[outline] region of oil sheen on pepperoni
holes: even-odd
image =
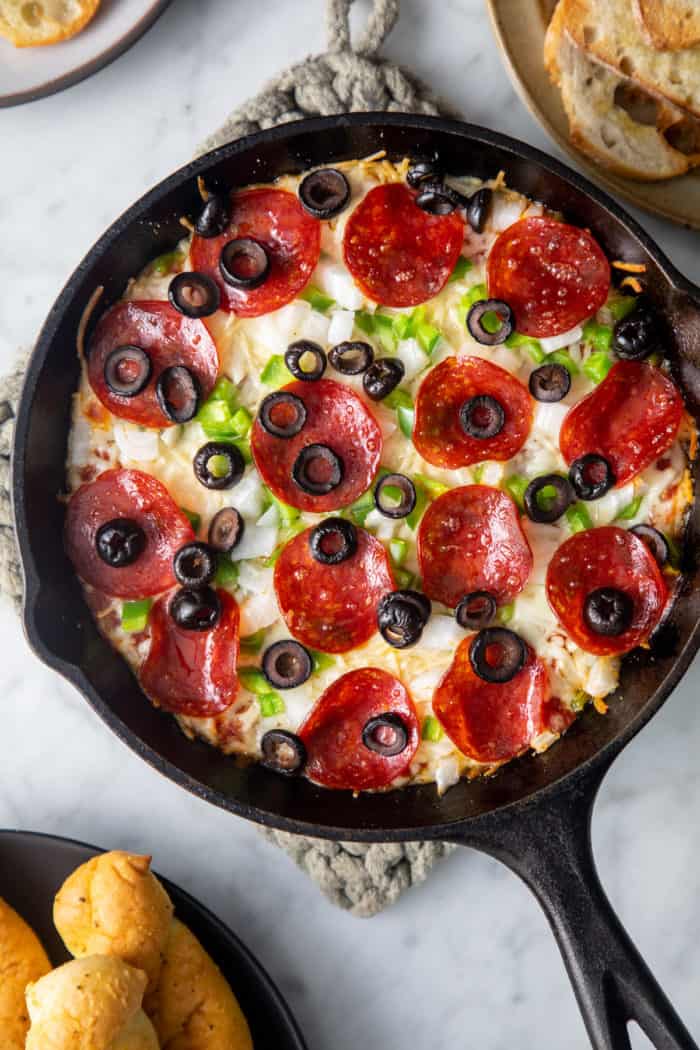
[[[667,588],[656,561],[646,544],[631,532],[614,526],[606,526],[577,533],[564,542],[555,552],[548,567],[546,579],[546,592],[550,606],[571,639],[584,650],[599,655],[621,654],[628,651],[646,640],[659,622],[667,601]],[[594,633],[584,620],[584,604],[589,593],[603,587],[620,589],[632,599],[634,608],[632,623],[625,632],[616,636],[606,636]]]
[[[275,566],[274,583],[280,611],[292,635],[306,646],[330,653],[347,652],[367,642],[377,630],[377,606],[382,596],[395,588],[385,547],[363,528],[357,528],[357,549],[349,558],[335,565],[322,564],[313,558],[309,546],[310,528],[291,540],[283,550]]]
[[[571,409],[565,418],[560,431],[560,449],[568,464],[586,453],[599,453],[610,462],[619,486],[623,485],[653,462],[671,446],[675,440],[684,410],[682,398],[675,384],[652,365],[637,361],[619,361],[606,377],[590,394]]]
[[[385,671],[375,668],[364,668],[344,674],[325,690],[300,729],[300,734],[307,750],[308,760],[305,772],[309,779],[328,788],[358,791],[386,788],[398,777],[406,774],[419,742],[418,718],[412,701],[403,683]],[[399,716],[408,730],[408,744],[404,751],[392,757],[383,756],[367,748],[362,741],[362,731],[369,719],[389,712]]]
[[[190,254],[193,269],[208,274],[217,282],[221,293],[221,308],[244,317],[255,317],[271,312],[292,301],[308,282],[319,258],[321,224],[304,210],[295,194],[277,188],[259,188],[234,193],[231,197],[231,219],[227,230],[218,237],[210,238],[193,237]],[[269,273],[263,284],[251,289],[234,287],[224,282],[219,267],[220,251],[230,240],[250,237],[264,246],[270,261]]]
[[[430,371],[418,390],[413,441],[420,454],[431,464],[447,468],[456,468],[487,460],[507,460],[517,453],[526,441],[532,425],[533,403],[528,391],[521,382],[501,367],[479,357],[460,356],[447,358]],[[479,395],[487,395],[496,399],[504,409],[505,421],[502,430],[493,437],[481,439],[467,435],[460,423],[460,409],[464,402]]]
[[[532,553],[521,527],[518,509],[509,496],[497,489],[483,485],[472,485],[453,489],[442,495],[429,506],[422,518],[418,533],[418,556],[424,591],[429,598],[454,608],[465,595],[475,591],[486,591],[493,595],[498,603],[509,603],[523,589],[531,572],[533,561]]]
[[[65,536],[66,549],[77,573],[84,581],[107,595],[125,599],[136,599],[158,594],[175,584],[172,566],[174,554],[181,547],[195,538],[190,522],[173,501],[164,486],[154,477],[137,470],[113,469],[103,473],[96,480],[82,486],[71,497],[66,513]],[[130,518],[143,529],[146,536],[145,550],[132,564],[119,568],[110,567],[99,557],[96,547],[96,533],[102,525],[115,518]]]
[[[416,194],[400,182],[375,187],[367,193],[348,219],[343,240],[344,260],[356,283],[366,296],[378,303],[394,307],[416,306],[437,295],[448,280],[460,253],[464,237],[464,222],[458,210],[443,216],[428,214],[415,204]]]
[[[219,368],[219,360],[215,343],[202,320],[185,317],[168,303],[157,301],[120,301],[108,310],[99,321],[90,344],[88,359],[88,376],[90,384],[97,397],[115,416],[144,426],[161,428],[172,425],[160,408],[156,396],[156,383],[161,371],[170,366],[183,365],[196,375],[201,387],[202,397],[206,397],[214,386]],[[151,360],[152,374],[148,384],[141,393],[130,398],[113,393],[106,384],[104,376],[105,361],[112,350],[122,345],[135,345],[147,352]]]
[[[263,479],[278,499],[299,509],[316,513],[334,510],[351,504],[368,489],[377,472],[382,448],[381,430],[373,415],[356,394],[345,385],[329,379],[321,379],[315,382],[295,381],[281,389],[300,398],[306,407],[307,419],[301,431],[291,439],[280,438],[268,433],[257,418],[251,432],[251,447],[255,463]],[[342,459],[344,476],[338,486],[324,496],[305,492],[293,479],[293,465],[302,448],[317,443],[327,445]]]
[[[543,664],[529,647],[526,663],[521,671],[507,683],[489,683],[478,677],[471,666],[469,651],[474,639],[466,638],[457,648],[453,662],[433,694],[433,710],[448,736],[463,754],[479,762],[488,763],[505,762],[524,752],[533,740],[546,726],[549,687],[547,672]]]
[[[138,675],[144,691],[156,705],[172,713],[201,718],[215,716],[230,707],[236,697],[238,689],[237,668],[239,648],[239,610],[235,599],[227,591],[217,590],[221,605],[221,617],[215,626],[207,631],[185,630],[177,625],[167,610],[173,593],[163,596],[153,606],[149,619],[151,634],[150,649]]]
[[[535,337],[552,337],[568,331],[594,314],[606,301],[610,284],[610,268],[606,257],[599,245],[587,230],[546,217],[532,217],[517,221],[500,234],[490,251],[487,267],[489,297],[506,301],[514,312],[518,332]]]

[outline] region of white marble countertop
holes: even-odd
[[[344,915],[326,903],[305,876],[246,824],[187,795],[146,767],[107,731],[75,691],[31,655],[12,610],[0,602],[0,697],[4,714],[0,748],[0,825],[48,831],[115,847],[151,851],[160,870],[204,900],[240,934],[277,980],[304,1028],[311,1050],[380,1047],[384,1050],[482,1045],[492,1050],[539,1045],[575,1050],[589,1045],[554,944],[539,908],[522,885],[497,863],[465,850],[443,864],[426,885],[407,894],[397,906],[368,923]],[[254,6],[237,0],[176,0],[161,20],[130,52],[91,79],[52,98],[0,113],[0,369],[9,369],[17,346],[30,344],[61,285],[99,234],[135,197],[187,159],[199,140],[282,66],[323,48],[322,0],[262,0]],[[639,947],[696,1035],[700,1035],[700,940],[700,833],[700,769],[693,741],[700,741],[699,663],[661,712],[617,762],[602,791],[593,832],[603,881]],[[558,153],[514,94],[498,54],[481,0],[403,0],[404,16],[385,49],[391,58],[412,67],[472,119]],[[700,281],[697,234],[642,216],[645,226],[687,276]]]

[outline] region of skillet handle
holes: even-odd
[[[592,852],[590,826],[595,797],[605,772],[596,771],[550,793],[542,800],[519,807],[512,815],[502,811],[464,829],[463,835],[452,836],[453,841],[476,848],[499,859],[517,874],[537,896],[558,942],[594,1050],[631,1050],[627,1024],[635,1020],[657,1050],[698,1050],[696,1044],[629,937],[615,913],[600,883]]]

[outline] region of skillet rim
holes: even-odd
[[[700,619],[695,625],[665,677],[628,724],[587,759],[521,798],[499,803],[488,811],[418,827],[341,827],[273,813],[209,787],[154,750],[121,720],[87,679],[79,666],[56,655],[45,643],[36,622],[35,612],[42,585],[28,541],[25,508],[23,467],[25,463],[30,412],[37,383],[62,317],[73,298],[74,290],[103,252],[165,195],[201,175],[221,161],[254,149],[260,143],[284,142],[296,133],[320,134],[329,129],[361,126],[396,127],[449,134],[490,147],[497,147],[561,179],[592,200],[633,237],[652,258],[672,288],[700,310],[700,290],[675,267],[651,237],[623,207],[579,173],[535,147],[482,126],[447,118],[379,111],[298,120],[243,137],[200,156],[170,174],[124,211],[95,243],[66,282],[42,326],[26,372],[16,417],[12,464],[12,500],[17,539],[25,584],[22,617],[26,640],[40,659],[74,685],[115,735],[150,766],[199,798],[261,825],[298,834],[366,842],[411,841],[458,838],[465,829],[544,801],[583,780],[600,779],[616,756],[652,718],[682,678],[700,646]]]

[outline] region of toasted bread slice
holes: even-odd
[[[695,116],[700,116],[700,49],[690,48],[679,51],[658,51],[645,41],[640,23],[629,0],[561,0],[559,8],[564,27],[577,45],[591,57],[617,71],[620,75],[632,79],[640,86],[667,99],[675,105],[690,112]]]
[[[545,42],[545,64],[551,79],[559,87],[569,122],[571,141],[586,155],[617,174],[642,181],[654,181],[684,174],[699,158],[690,157],[669,144],[664,135],[666,129],[681,122],[686,114],[668,103],[640,94],[634,87],[605,66],[589,58],[575,43],[564,27],[564,8],[560,2],[548,29]]]
[[[696,47],[700,44],[700,0],[634,0],[634,5],[648,43],[658,50],[679,50]]]
[[[51,44],[70,38],[82,30],[95,15],[100,5],[100,0],[0,0],[0,35],[7,37],[16,47],[27,47]]]

